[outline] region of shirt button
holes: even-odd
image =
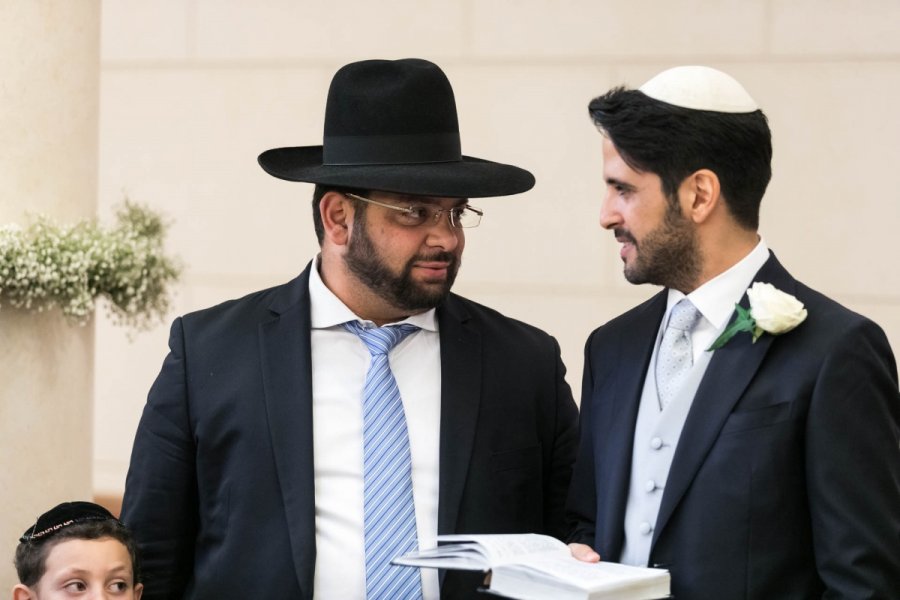
[[[650,447],[655,450],[656,450],[660,449],[663,445],[663,441],[660,437],[655,437],[651,439],[650,443]]]
[[[645,485],[645,489],[649,494],[649,492],[653,492],[657,487],[657,486],[654,480],[648,480]]]
[[[649,522],[642,522],[639,526],[639,532],[644,535],[648,535],[652,532],[653,528]]]

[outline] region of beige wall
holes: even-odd
[[[726,70],[742,81],[768,113],[774,133],[775,176],[763,205],[762,234],[794,275],[881,323],[896,349],[900,348],[900,201],[895,180],[900,158],[900,35],[900,4],[895,0],[670,0],[458,0],[347,0],[329,3],[293,0],[106,0],[103,5],[99,202],[103,216],[125,195],[164,211],[174,221],[169,248],[188,264],[172,316],[291,279],[316,251],[309,210],[311,186],[272,179],[256,165],[256,154],[270,147],[319,143],[327,85],[336,68],[355,59],[417,57],[429,58],[444,67],[458,95],[464,153],[526,166],[537,175],[537,187],[520,197],[479,200],[487,215],[482,226],[471,233],[457,291],[549,330],[560,340],[573,388],[580,389],[581,347],[590,330],[655,291],[623,282],[615,241],[596,224],[601,197],[600,138],[586,116],[587,101],[617,83],[637,85],[661,69],[678,64],[706,64]],[[139,336],[133,344],[101,318],[96,333],[95,488],[109,492],[121,491],[134,430],[148,389],[166,353],[167,327]]]
[[[42,214],[64,224],[91,217],[96,209],[100,15],[100,0],[5,0],[0,9],[0,75],[0,225],[23,224],[27,214]],[[0,597],[7,597],[17,578],[11,562],[20,534],[42,513],[61,501],[90,498],[92,487],[91,409],[93,396],[94,330],[70,325],[58,311],[36,314],[4,305],[0,311]]]

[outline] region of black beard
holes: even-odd
[[[629,232],[622,230],[616,231],[616,237],[629,239],[635,246],[635,260],[630,266],[626,265],[624,271],[625,278],[632,284],[649,283],[679,290],[686,293],[692,290],[701,270],[701,261],[697,236],[688,219],[682,215],[677,204],[669,203],[662,224],[654,230],[647,234],[639,246]]]
[[[441,304],[448,295],[457,275],[459,264],[456,256],[449,252],[441,251],[431,255],[418,255],[410,259],[399,274],[394,274],[382,260],[366,231],[364,217],[354,222],[353,231],[344,260],[351,273],[377,295],[394,307],[413,313],[420,312],[434,308]],[[411,275],[414,264],[419,261],[437,261],[449,263],[447,279],[439,287],[421,285],[413,281]]]

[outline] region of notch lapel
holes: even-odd
[[[438,311],[441,372],[440,444],[438,534],[455,533],[460,505],[470,462],[481,398],[482,366],[482,342],[480,333],[467,324],[469,317],[464,307],[452,293]]]
[[[715,351],[693,401],[679,440],[668,477],[658,516],[653,539],[654,546],[713,446],[723,425],[757,372],[775,336],[763,335],[753,344],[750,334],[738,334],[723,347]],[[767,282],[788,293],[795,293],[796,283],[772,254],[754,278],[754,282]],[[740,303],[745,308],[749,308],[749,301],[745,291]]]
[[[312,598],[316,554],[315,537],[315,505],[310,327],[309,266],[298,278],[284,287],[269,307],[275,318],[259,325],[259,337],[265,402],[273,451],[283,499],[292,556],[300,588],[304,598]]]

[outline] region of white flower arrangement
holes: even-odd
[[[746,331],[752,333],[752,342],[755,343],[763,333],[778,335],[791,331],[803,322],[807,317],[807,311],[802,303],[797,298],[778,289],[769,283],[755,282],[747,291],[750,309],[736,305],[737,318],[715,341],[708,350],[715,350],[722,347],[738,332]]]
[[[74,323],[85,325],[94,311],[96,298],[105,297],[114,322],[137,330],[147,329],[164,318],[170,303],[168,286],[178,280],[181,268],[177,261],[162,253],[166,225],[158,214],[126,200],[116,211],[117,226],[106,231],[95,220],[83,221],[71,226],[58,226],[45,217],[39,217],[25,228],[14,225],[0,226],[0,304],[41,313],[56,306]]]

